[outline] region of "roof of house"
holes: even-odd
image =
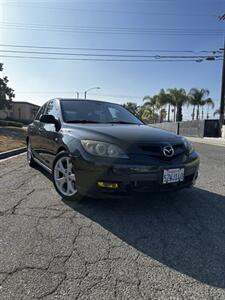
[[[12,104],[15,104],[13,103],[18,104],[26,104],[37,107],[37,108],[41,106],[28,102],[24,101],[12,101]]]

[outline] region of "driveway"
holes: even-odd
[[[147,194],[142,197],[138,196],[129,199],[99,200],[84,199],[79,202],[65,202],[57,195],[47,174],[36,169],[32,169],[27,166],[24,155],[0,162],[0,299],[133,299],[137,300],[142,299],[225,299],[225,152],[223,147],[195,144],[201,156],[200,178],[195,188],[185,190],[172,194]]]

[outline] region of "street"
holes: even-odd
[[[135,196],[129,199],[84,199],[79,202],[65,202],[57,194],[47,174],[39,169],[29,169],[24,155],[0,162],[0,285],[0,299],[97,299],[158,299],[225,299],[225,148],[195,143],[196,148],[200,155],[201,162],[199,178],[195,187],[171,194],[149,194],[144,197]]]

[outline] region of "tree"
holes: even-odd
[[[11,106],[11,102],[14,97],[15,97],[14,90],[8,87],[8,79],[6,75],[5,77],[1,78],[0,79],[0,110],[3,110],[5,108],[10,108]],[[3,71],[3,65],[4,64],[0,63],[0,72]]]
[[[137,115],[138,115],[138,105],[136,103],[132,102],[128,102],[122,105],[122,106],[132,113],[132,114]]]
[[[153,112],[150,107],[146,107],[144,104],[142,107],[141,105],[141,111],[140,118],[146,123],[156,123],[159,118],[159,115],[158,114],[154,112],[154,115]]]
[[[192,88],[189,93],[188,95],[189,101],[190,104],[194,106],[193,110],[192,119],[194,119],[195,117],[195,107],[197,107],[196,115],[196,120],[199,120],[200,112],[200,106],[203,106],[206,100],[210,99],[211,98],[207,98],[209,94],[209,90],[203,88],[201,89],[196,88]]]
[[[193,98],[188,96],[189,98],[188,102],[188,106],[191,105],[193,106],[192,114],[191,115],[193,121],[195,119],[195,115],[196,103],[194,98],[193,100]]]
[[[213,116],[220,115],[220,109],[216,109],[214,113],[213,112]]]
[[[207,99],[203,101],[202,110],[202,121],[204,118],[204,107],[206,104],[207,108],[207,119],[209,119],[209,112],[210,106],[213,110],[215,106],[214,103],[214,102],[211,98],[207,98]]]
[[[166,93],[164,89],[161,89],[158,95],[158,99],[160,104],[162,107],[166,105],[167,105],[167,111],[166,116],[167,114],[167,119],[168,123],[170,121],[170,117],[171,105],[173,105],[173,100],[171,95],[169,94],[171,93]]]
[[[166,109],[164,108],[163,107],[160,111],[160,123],[161,123],[166,119],[167,113]]]
[[[168,89],[169,95],[170,93],[171,100],[170,100],[172,105],[174,106],[174,121],[182,121],[183,117],[182,112],[182,108],[185,103],[187,103],[188,99],[187,94],[186,96],[186,92],[183,88],[177,89],[178,88],[174,88],[172,89]]]
[[[158,95],[154,95],[153,97],[149,96],[145,96],[143,99],[143,101],[148,101],[144,103],[144,107],[149,109],[149,111],[152,111],[152,122],[154,123],[158,120],[154,117],[158,114],[156,114],[156,109],[157,111],[160,107],[160,103],[159,100]]]

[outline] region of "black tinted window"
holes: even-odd
[[[61,100],[61,106],[64,122],[84,122],[109,123],[124,123],[139,124],[143,124],[142,122],[124,108],[119,105],[115,104],[97,101],[75,100]]]
[[[45,114],[52,115],[57,119],[59,118],[59,113],[57,105],[58,104],[54,101],[56,100],[53,100],[49,101],[46,109]]]
[[[39,120],[41,116],[42,115],[43,115],[47,104],[45,103],[38,111],[37,116],[36,114],[35,120]]]

